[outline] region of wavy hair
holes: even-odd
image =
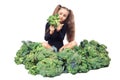
[[[74,40],[75,36],[75,27],[74,16],[73,11],[69,9],[66,7],[59,5],[57,5],[53,13],[53,15],[58,13],[58,11],[62,8],[67,9],[65,10],[69,11],[69,13],[67,19],[66,18],[65,23],[67,23],[68,27],[67,28],[67,40],[70,42]]]

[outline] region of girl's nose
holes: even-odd
[[[58,17],[61,19],[62,19],[62,16]]]

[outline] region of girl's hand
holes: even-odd
[[[50,30],[50,34],[53,34],[55,29],[54,26],[50,26],[49,28]]]
[[[62,28],[64,24],[62,24],[60,23],[56,29],[58,30],[56,31],[60,31]]]

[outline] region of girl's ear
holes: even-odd
[[[57,5],[53,13],[53,15],[56,14],[57,14],[57,13],[61,7],[60,3],[59,5]]]

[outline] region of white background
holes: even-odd
[[[108,79],[115,80],[119,80],[120,78],[118,74],[119,74],[120,68],[120,57],[119,59],[120,51],[120,38],[119,33],[120,35],[120,29],[118,29],[120,26],[120,4],[119,0],[0,0],[0,80],[110,80]],[[84,39],[91,40],[93,39],[101,43],[106,45],[108,47],[107,49],[109,53],[111,60],[109,67],[96,70],[92,70],[87,73],[80,73],[75,75],[69,74],[62,74],[59,76],[52,78],[45,78],[40,75],[35,76],[28,74],[23,65],[16,65],[14,62],[14,58],[16,54],[16,51],[20,48],[22,39],[23,40],[29,40],[39,42],[43,42],[44,40],[44,31],[47,17],[52,14],[54,9],[58,4],[60,4],[69,8],[74,12],[76,27],[76,40],[78,43]],[[67,43],[66,38],[63,42]]]

